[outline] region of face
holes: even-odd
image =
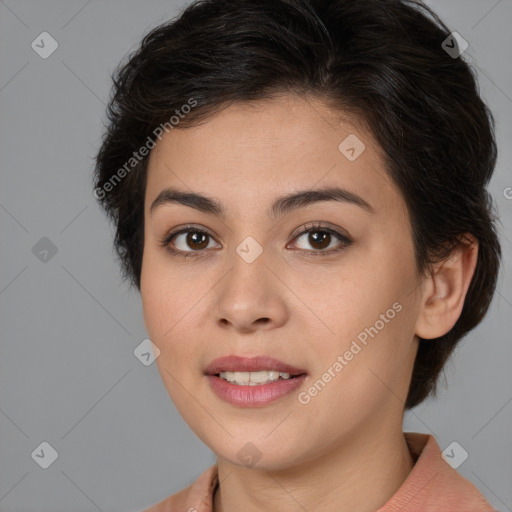
[[[403,198],[385,171],[381,150],[368,131],[349,115],[333,111],[317,99],[288,95],[269,100],[231,106],[200,126],[168,132],[152,151],[148,165],[141,288],[144,318],[150,338],[160,351],[156,363],[170,397],[191,429],[222,459],[242,466],[247,455],[261,467],[277,470],[316,458],[362,436],[370,436],[385,428],[401,428],[402,414],[417,346],[414,332],[420,304],[411,228]],[[225,377],[239,381],[278,381],[245,385],[226,382]],[[330,195],[301,194],[306,191],[333,189]],[[167,189],[191,196],[162,194]],[[211,202],[200,201],[195,195],[207,197]]]

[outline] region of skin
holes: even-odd
[[[247,104],[234,104],[199,126],[168,132],[152,151],[149,162],[145,203],[145,230],[141,285],[144,320],[152,342],[161,350],[156,362],[168,393],[187,424],[218,457],[220,487],[214,498],[214,512],[279,510],[283,512],[305,510],[374,511],[391,499],[414,466],[403,435],[402,419],[419,337],[430,339],[448,332],[459,316],[476,261],[477,244],[459,249],[427,275],[420,275],[416,268],[410,223],[404,199],[385,171],[382,151],[367,129],[348,114],[331,110],[319,99],[289,95]],[[212,392],[203,370],[214,358],[232,354],[245,356],[268,355],[308,371],[303,387],[271,405],[245,409],[225,403]],[[354,204],[331,201],[316,202],[271,220],[266,211],[279,195],[325,186],[339,186],[358,194],[374,208],[372,213]],[[306,406],[299,402],[298,395],[319,379],[364,329],[374,325],[397,301],[403,307]],[[198,257],[177,257],[159,244],[168,232],[188,223],[211,233]],[[227,210],[224,219],[178,203],[162,204],[150,212],[150,204],[165,187],[172,187],[218,199]],[[297,238],[302,225],[316,220],[349,236],[352,243],[343,247],[334,235],[325,249],[318,249],[307,233]],[[365,143],[365,151],[352,162],[337,147],[351,133]],[[234,250],[249,235],[264,249],[256,260],[249,264]],[[262,454],[255,466],[245,467],[236,453],[250,441]],[[184,234],[174,239],[174,248],[194,253]],[[310,255],[336,247],[343,249],[328,255]]]

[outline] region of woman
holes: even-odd
[[[217,463],[203,472],[195,483],[146,510],[150,512],[262,510],[413,511],[489,511],[493,509],[477,489],[454,470],[431,435],[402,432],[403,413],[434,393],[437,377],[459,340],[482,320],[494,295],[501,250],[493,223],[492,206],[486,188],[497,160],[492,116],[480,98],[471,70],[462,58],[463,42],[420,2],[391,0],[207,0],[192,4],[176,19],[153,30],[115,75],[108,129],[97,157],[94,194],[116,225],[116,245],[126,277],[140,290],[146,327],[158,356],[157,365],[169,395],[191,429],[217,456]]]

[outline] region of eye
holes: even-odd
[[[305,247],[298,247],[299,251],[312,256],[325,256],[342,250],[351,244],[352,242],[346,235],[332,228],[318,224],[309,224],[301,227],[302,230],[292,239],[297,242],[302,240],[301,244],[309,244],[312,249]],[[192,257],[201,256],[205,249],[209,249],[216,248],[210,243],[215,241],[213,236],[205,230],[197,228],[193,226],[186,226],[177,231],[172,232],[167,235],[160,241],[160,245],[164,247],[174,255],[185,257]],[[216,249],[221,247],[218,243]],[[336,244],[336,238],[339,242]]]
[[[159,243],[165,247],[172,253],[181,255],[185,257],[190,256],[197,256],[193,253],[201,252],[204,249],[211,249],[212,247],[209,243],[213,241],[213,238],[207,231],[189,226],[170,233]]]
[[[340,232],[331,228],[317,224],[313,224],[315,225],[303,226],[308,228],[300,232],[293,240],[298,241],[302,240],[302,244],[309,244],[313,249],[309,249],[303,246],[298,248],[300,251],[309,253],[314,256],[330,254],[342,250],[353,242],[346,236]],[[336,244],[336,239],[338,239],[338,243]]]

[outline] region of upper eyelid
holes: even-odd
[[[325,225],[321,222],[309,222],[302,225],[300,227],[293,231],[291,235],[294,239],[312,230],[316,229],[319,231],[324,230],[335,235],[348,240],[351,240],[351,236],[347,232],[341,228],[337,228],[327,225]]]
[[[189,232],[199,232],[204,233],[211,237],[215,239],[215,236],[207,229],[202,227],[190,226],[185,226],[181,228],[180,228],[175,231],[173,230],[168,233],[169,234],[164,235],[164,240],[168,240],[169,241],[174,237],[180,234],[186,233]]]

